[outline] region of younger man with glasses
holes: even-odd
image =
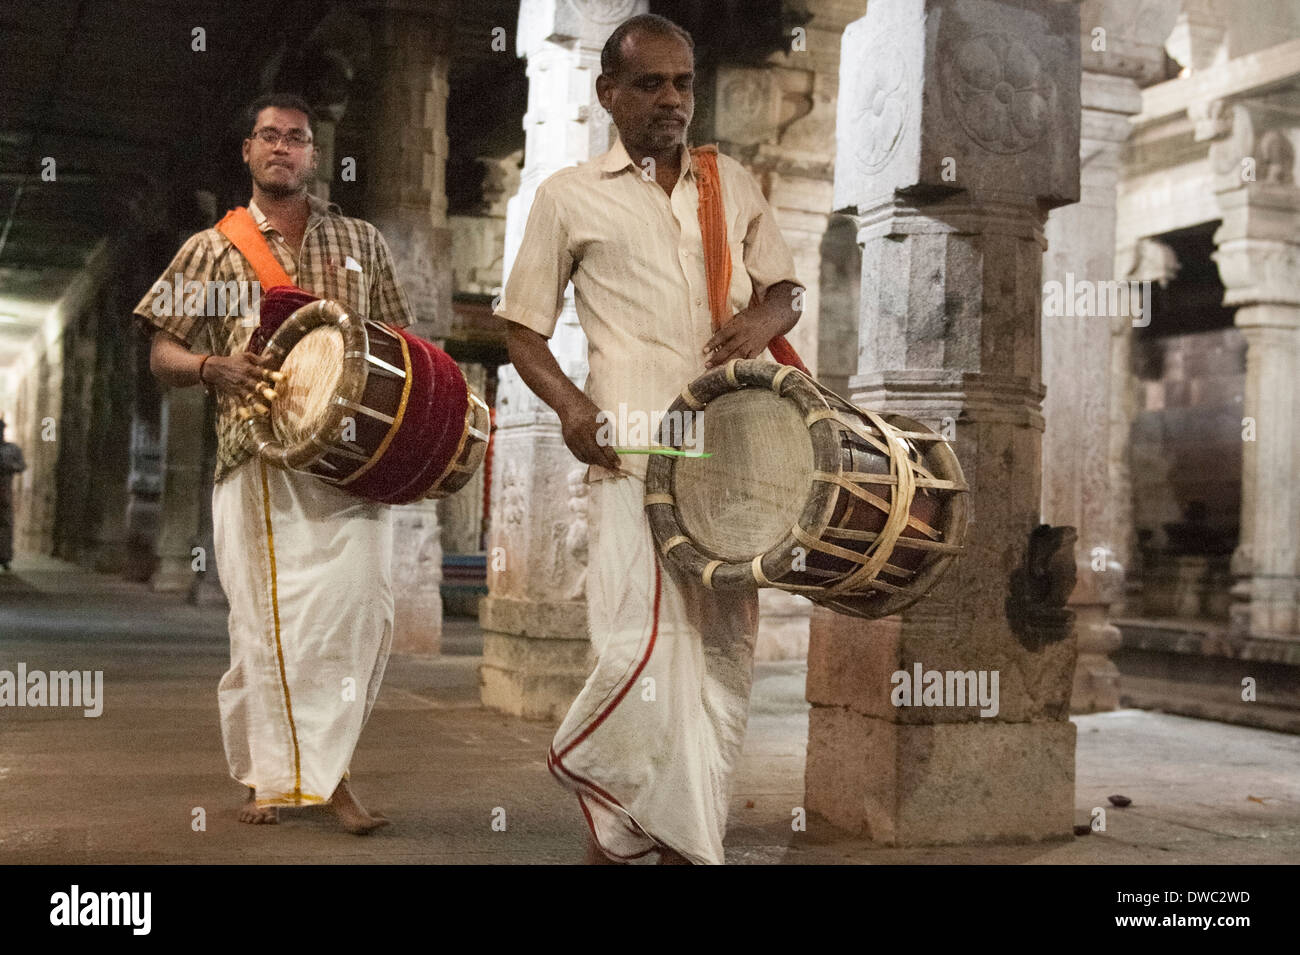
[[[152,329],[151,370],[162,384],[180,388],[202,383],[216,392],[218,449],[213,504],[215,559],[230,608],[231,666],[218,687],[222,730],[231,775],[250,789],[239,820],[257,825],[278,822],[278,807],[329,803],[344,827],[360,835],[388,822],[364,809],[347,785],[347,766],[382,679],[391,644],[394,603],[391,585],[392,515],[387,505],[362,501],[311,476],[267,466],[241,443],[237,410],[270,383],[262,358],[246,350],[259,316],[238,314],[245,295],[225,296],[227,314],[196,314],[190,282],[255,283],[255,269],[220,227],[192,235],[133,313]],[[355,313],[403,327],[414,319],[396,278],[389,250],[376,228],[307,193],[320,157],[312,142],[312,113],[298,96],[271,93],[249,106],[242,155],[253,179],[247,235],[255,228],[293,284],[319,297],[338,300]],[[187,292],[174,298],[163,292],[178,284]]]

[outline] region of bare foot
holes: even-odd
[[[661,846],[659,851],[660,855],[657,865],[694,865],[691,861],[687,859],[679,853],[665,846]]]
[[[378,813],[371,814],[361,805],[352,792],[348,783],[345,779],[340,782],[331,798],[329,805],[342,825],[350,832],[360,835],[368,834],[376,829],[390,824],[388,818]]]
[[[274,807],[260,807],[256,804],[255,789],[250,787],[248,799],[242,807],[238,815],[239,822],[257,825],[273,825],[278,823],[278,809]]]
[[[603,852],[592,835],[588,832],[583,864],[588,865],[625,865],[626,863],[612,859]]]

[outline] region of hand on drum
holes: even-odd
[[[733,358],[749,359],[759,357],[774,338],[787,332],[793,324],[788,311],[771,304],[773,295],[766,302],[751,306],[737,313],[714,334],[705,347],[704,352],[706,357],[705,368],[711,368],[723,365]]]
[[[284,377],[281,373],[270,368],[272,361],[270,357],[249,352],[241,352],[228,356],[213,355],[206,361],[203,371],[204,381],[227,394],[240,399],[243,403],[259,413],[266,413],[267,407],[264,402],[275,398],[274,386]]]
[[[585,395],[579,394],[568,404],[556,410],[561,420],[563,437],[566,445],[578,460],[586,464],[618,470],[620,466],[618,455],[609,446],[600,444],[597,440],[599,425],[597,418],[600,409]]]

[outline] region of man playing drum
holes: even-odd
[[[260,400],[272,380],[264,358],[245,350],[258,323],[258,314],[240,314],[241,296],[260,276],[241,249],[253,248],[263,271],[287,274],[302,290],[340,302],[355,313],[402,327],[414,320],[383,238],[371,224],[350,218],[307,192],[318,162],[309,106],[297,96],[271,93],[249,106],[242,155],[253,179],[248,214],[235,210],[245,229],[237,249],[224,222],[190,237],[134,313],[152,329],[151,370],[164,386],[185,387],[200,383],[216,392],[218,451],[212,506],[216,563],[230,606],[231,665],[218,686],[222,733],[231,775],[250,789],[239,820],[257,825],[278,822],[278,808],[328,803],[346,829],[363,834],[388,822],[362,807],[347,783],[348,763],[379,688],[391,646],[394,600],[391,588],[392,515],[388,506],[361,500],[308,475],[267,466],[241,443],[238,409]],[[224,282],[224,307],[212,308],[213,297],[204,291]],[[202,341],[207,353],[190,351]]]
[[[556,735],[547,763],[559,781],[576,794],[590,829],[589,862],[624,861],[657,853],[660,864],[722,863],[731,771],[740,753],[747,721],[757,619],[756,594],[715,592],[667,573],[657,560],[643,507],[645,455],[618,455],[600,436],[599,411],[654,418],[705,368],[762,354],[770,341],[795,326],[801,294],[790,253],[758,185],[737,162],[716,156],[732,269],[730,287],[718,293],[729,321],[713,332],[699,213],[702,178],[712,173],[684,144],[693,109],[694,51],[690,35],[665,18],[642,14],[618,26],[603,49],[596,93],[618,129],[620,141],[600,158],[556,173],[540,185],[497,315],[508,320],[509,355],[526,384],[560,416],[565,444],[590,470],[588,625],[599,662]],[[547,346],[571,279],[579,319],[589,341],[589,374],[585,394],[568,380]]]

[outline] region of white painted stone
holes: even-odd
[[[558,417],[527,388],[511,365],[499,369],[488,550],[488,595],[482,603],[480,620],[485,632],[482,699],[485,705],[530,718],[559,718],[579,691],[589,671],[589,640],[585,624],[586,522],[583,467],[563,444]],[[526,149],[518,190],[507,205],[503,277],[508,277],[522,238],[537,186],[552,173],[607,151],[612,125],[594,95],[600,49],[619,21],[648,9],[648,0],[522,0],[516,52],[528,60],[529,97],[524,122]],[[587,375],[586,339],[578,323],[571,285],[550,346],[565,374],[581,388]],[[555,622],[542,633],[529,632],[529,620],[538,613]]]

